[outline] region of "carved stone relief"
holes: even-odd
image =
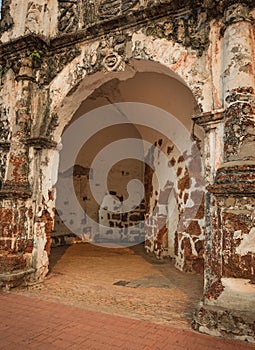
[[[9,138],[9,133],[10,127],[8,117],[8,113],[6,108],[2,106],[0,106],[0,114],[1,118],[0,123],[0,143],[3,143],[8,142]]]
[[[121,1],[117,0],[109,0],[107,1],[102,1],[98,8],[98,13],[100,18],[104,19],[111,18],[113,17],[121,14]]]
[[[43,8],[43,6],[32,1],[28,3],[28,10],[26,19],[26,23],[25,34],[32,33],[30,32],[37,33],[40,31],[40,19]]]
[[[83,3],[83,12],[84,24],[85,26],[96,21],[97,15],[97,11],[98,1],[88,0],[84,2]]]
[[[11,0],[4,0],[2,1],[1,14],[0,31],[1,32],[7,31],[11,29],[12,28],[14,24],[13,19],[10,13],[10,4]]]
[[[123,0],[121,6],[121,10],[123,14],[124,14],[128,12],[133,9],[137,9],[140,4],[140,1],[138,0]]]
[[[190,47],[198,51],[199,56],[208,45],[209,41],[210,20],[208,12],[205,10],[208,5],[207,3],[202,6],[190,8],[186,3],[177,2],[164,1],[166,8],[166,13],[161,9],[162,15],[161,20],[151,21],[146,30],[146,34],[180,43],[187,47]],[[127,0],[102,0],[93,1],[89,0],[85,1],[59,1],[60,14],[59,19],[59,31],[66,33],[76,31],[79,20],[79,16],[78,12],[81,11],[82,13],[83,26],[87,26],[112,19],[121,15],[124,15],[134,11],[141,10],[147,7],[154,7],[162,2],[151,1]],[[96,30],[92,29],[90,35],[96,34]],[[145,14],[142,20],[146,19],[147,14]]]
[[[198,55],[202,53],[209,43],[209,32],[210,30],[209,21],[205,12],[189,11],[181,15],[173,15],[168,17],[168,18],[154,23],[146,29],[146,34],[151,35],[155,37],[168,39],[182,44],[187,47],[190,47],[198,51]]]
[[[241,4],[237,3],[229,7],[226,11],[225,16],[225,20],[227,24],[232,23],[240,21],[247,20],[249,17],[249,12],[248,7],[243,4]]]
[[[125,14],[129,11],[133,9],[135,9],[135,7],[139,2],[139,0],[103,0],[99,6],[98,11],[99,17],[103,19],[110,18],[111,18],[118,15]]]
[[[103,70],[110,72],[111,71],[120,71],[124,70],[126,61],[131,57],[128,54],[128,46],[130,42],[131,38],[127,33],[121,31],[113,36],[109,35],[105,36],[103,40],[93,43],[89,50],[86,51],[80,69],[85,70],[87,75],[94,73],[99,70],[103,68]]]
[[[7,151],[1,150],[0,148],[0,189],[1,189],[5,174],[6,165],[7,159]]]
[[[60,32],[66,33],[75,31],[78,28],[79,18],[80,15],[83,19],[83,26],[86,26],[90,24],[95,23],[99,21],[110,19],[120,15],[126,14],[131,11],[139,9],[144,3],[144,1],[134,0],[94,0],[96,1],[88,0],[59,0],[59,24],[58,28]]]
[[[77,48],[75,47],[71,47],[73,48],[66,48],[66,49],[49,56],[46,60],[44,60],[43,64],[45,67],[44,73],[45,74],[40,77],[40,83],[45,84],[49,83],[66,65],[79,55],[80,55],[81,51]]]
[[[4,120],[0,120],[0,142],[6,142],[8,140],[9,134],[9,123],[8,119],[2,119]]]
[[[104,68],[108,71],[115,71],[119,69],[122,63],[122,59],[121,58],[118,54],[114,52],[110,52],[107,56],[105,56],[103,60],[103,64]]]
[[[66,33],[71,32],[76,30],[79,22],[79,16],[83,19],[83,26],[102,21],[108,20],[121,15],[125,15],[131,12],[145,9],[146,8],[152,8],[159,5],[162,9],[164,4],[166,12],[162,11],[163,15],[170,11],[172,13],[176,13],[181,9],[183,13],[184,8],[191,8],[194,13],[199,9],[202,10],[210,9],[212,13],[222,14],[226,6],[225,1],[217,1],[217,2],[209,0],[177,1],[163,0],[165,1],[155,0],[94,0],[96,1],[88,0],[58,0],[59,4],[59,31]],[[181,26],[179,23],[178,27],[181,31]],[[186,17],[180,21],[186,21]]]
[[[104,39],[100,44],[98,52],[101,62],[101,64],[106,71],[119,71],[124,70],[126,60],[128,60],[127,53],[127,48],[129,40],[130,40],[129,35],[121,31],[114,36],[109,36]]]
[[[59,19],[58,28],[60,32],[69,33],[69,32],[73,32],[78,29],[79,16],[78,11],[78,1],[74,0],[70,1],[63,0],[59,0]]]

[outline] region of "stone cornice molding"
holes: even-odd
[[[254,196],[255,192],[255,161],[247,160],[245,161],[237,161],[225,163],[221,165],[217,172],[214,184],[207,187],[208,191],[216,195],[220,195],[233,194],[239,195]]]
[[[32,194],[32,191],[28,183],[23,185],[14,183],[6,183],[4,182],[2,187],[0,190],[0,199],[8,199],[13,198],[27,200],[25,199],[31,198]]]
[[[209,127],[212,124],[218,123],[222,121],[224,119],[224,115],[225,109],[221,108],[223,109],[219,109],[206,112],[203,113],[198,115],[199,116],[195,116],[192,118],[195,123],[205,128]]]
[[[32,147],[33,147],[38,150],[45,149],[56,149],[57,145],[57,143],[49,139],[42,137],[35,137],[37,138],[32,138],[24,140],[24,142],[27,146]]]
[[[214,18],[218,18],[223,17],[226,9],[234,4],[243,4],[251,8],[255,8],[254,0],[232,1],[226,1],[220,0],[216,1],[206,0],[191,0],[193,1],[184,0],[182,1],[168,1],[129,12],[128,14],[123,14],[107,19],[94,22],[89,24],[85,27],[72,33],[61,33],[56,37],[51,39],[41,36],[33,34],[26,35],[11,41],[0,46],[0,64],[4,57],[7,59],[14,58],[19,53],[32,52],[36,50],[41,50],[50,53],[66,48],[71,47],[78,43],[92,40],[111,33],[113,34],[117,30],[124,30],[133,27],[137,27],[151,23],[162,18],[174,17],[179,18],[186,14],[191,14],[197,11],[205,11],[207,15],[207,22]]]

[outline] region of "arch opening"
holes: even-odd
[[[60,169],[61,177],[73,176],[74,188],[80,204],[85,211],[93,218],[97,225],[88,226],[85,217],[71,218],[67,228],[57,213],[55,220],[55,228],[52,238],[55,245],[65,242],[69,243],[78,239],[69,227],[76,224],[82,224],[82,233],[78,238],[83,240],[101,244],[102,242],[115,243],[116,235],[112,234],[112,228],[119,227],[117,242],[126,242],[130,245],[135,243],[144,242],[147,253],[151,253],[159,259],[169,257],[175,261],[176,267],[183,271],[197,272],[202,273],[203,269],[204,217],[204,204],[201,156],[202,132],[198,130],[193,138],[189,153],[183,154],[182,149],[162,129],[136,123],[131,123],[127,116],[127,122],[104,128],[90,138],[79,151],[73,169]],[[125,80],[123,74],[119,77],[109,77],[109,81],[103,83],[95,88],[84,100],[80,99],[81,91],[77,91],[80,104],[67,125],[66,129],[87,113],[104,106],[130,102],[153,106],[159,108],[173,116],[190,135],[194,132],[192,119],[197,107],[192,93],[173,72],[167,74],[160,64],[157,71],[150,71],[146,65],[142,68],[140,61],[134,74],[127,73]],[[89,181],[94,171],[91,167],[92,162],[97,153],[108,145],[126,138],[140,139],[141,143],[136,153],[140,153],[140,159],[129,159],[119,161],[111,167],[107,181],[108,190],[99,204],[95,199],[89,188]],[[106,203],[112,196],[121,201],[127,200],[128,196],[126,187],[129,181],[135,178],[144,184],[144,194],[139,206],[134,206],[132,211],[128,213],[115,213],[108,210]],[[129,234],[137,224],[139,229],[134,236]],[[100,222],[107,229],[99,230]],[[160,172],[160,180],[156,177]],[[103,74],[102,80],[106,79]]]

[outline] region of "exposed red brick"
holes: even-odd
[[[199,256],[203,255],[204,251],[204,242],[200,240],[197,240],[195,244],[195,248],[196,250],[199,255]]]
[[[184,204],[186,204],[189,198],[189,194],[187,193],[185,193],[184,196]]]
[[[208,299],[213,299],[215,300],[220,296],[224,289],[224,287],[219,279],[218,281],[217,281],[213,283],[212,284],[209,290],[205,293],[205,297]]]
[[[178,178],[180,176],[182,172],[182,168],[180,166],[177,170],[177,173],[176,174]]]
[[[192,254],[192,249],[191,245],[190,240],[188,237],[184,237],[181,244],[181,248],[184,252],[184,257],[186,258],[191,256]]]
[[[46,239],[47,240],[46,242],[45,249],[48,255],[50,254],[50,250],[52,241],[51,237],[53,229],[54,223],[54,222],[50,214],[47,210],[44,210],[41,217],[37,220],[45,223],[45,227]]]
[[[224,212],[222,216],[224,224],[225,229],[230,229],[231,232],[239,230],[241,230],[243,234],[248,234],[251,228],[251,223],[248,217],[247,216],[242,214],[243,213],[237,214],[229,212]]]
[[[11,250],[12,240],[10,239],[1,239],[0,242],[0,252],[6,251],[7,252],[11,252],[12,248]]]
[[[160,228],[156,235],[156,237],[155,244],[157,245],[157,249],[159,252],[162,248],[166,248],[168,245],[168,240],[167,236],[168,230],[165,224],[164,226]]]
[[[178,163],[184,162],[185,159],[184,158],[182,154],[178,159]]]
[[[33,217],[33,210],[31,206],[28,211],[28,215],[29,219],[32,219]]]
[[[190,234],[191,235],[200,236],[201,234],[201,228],[198,222],[193,220],[193,221],[190,222],[188,226],[185,230],[185,232]]]
[[[33,247],[33,242],[30,240],[29,240],[26,242],[26,244],[27,242],[26,247],[24,251],[26,253],[32,253]]]
[[[245,278],[249,279],[254,277],[254,272],[255,264],[254,259],[252,254],[248,254],[244,256],[241,256],[237,254],[233,254],[233,255],[228,256],[227,260],[223,258],[224,259],[223,270],[223,275],[224,277]]]
[[[54,191],[52,190],[48,190],[48,196],[49,200],[53,201],[54,199]]]
[[[186,189],[187,191],[190,187],[190,180],[191,180],[189,176],[189,174],[187,168],[186,167],[185,172],[184,176],[178,181],[178,188],[180,192],[179,195],[180,198],[182,198],[183,191]]]
[[[178,232],[175,232],[174,241],[174,252],[177,257],[178,255],[179,240],[179,237]]]
[[[24,255],[0,255],[0,273],[9,272],[11,272],[15,270],[22,270],[22,269],[26,268],[26,261],[23,256]]]
[[[16,183],[27,183],[27,176],[28,172],[27,165],[27,160],[26,155],[22,155],[14,156],[13,153],[10,157],[10,163],[11,163],[13,167],[12,176],[12,180]]]
[[[175,158],[173,158],[169,161],[168,165],[169,167],[173,167],[176,163],[176,162]]]
[[[0,213],[1,223],[5,222],[6,223],[11,222],[12,220],[13,213],[13,209],[1,208],[0,209]]]
[[[167,154],[169,155],[174,149],[174,145],[172,146],[168,146],[167,149]]]
[[[192,261],[192,270],[197,273],[202,274],[203,274],[204,270],[204,257],[200,258],[201,257],[194,257]]]

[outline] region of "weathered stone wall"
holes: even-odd
[[[222,80],[223,82],[224,110],[214,117],[222,123],[222,161],[217,171],[212,185],[208,187],[207,202],[211,218],[207,220],[205,286],[205,301],[196,318],[195,327],[211,334],[223,335],[227,333],[236,338],[254,341],[254,316],[251,306],[254,302],[253,298],[255,290],[252,284],[254,279],[254,273],[253,250],[252,246],[254,225],[254,104],[254,30],[252,14],[244,4],[233,4],[226,12],[221,32],[223,37],[223,50],[225,54],[223,62]]]
[[[147,157],[152,157],[155,169],[155,173],[148,174],[146,183],[147,189],[147,214],[153,217],[146,226],[146,250],[153,252],[159,257],[169,256],[175,260],[178,269],[188,272],[194,271],[203,273],[204,236],[204,192],[203,171],[198,147],[194,143],[193,154],[187,154],[184,156],[177,147],[167,140],[159,139],[156,143],[157,148],[153,147],[149,150]],[[161,181],[163,181],[163,186],[158,187],[156,176],[160,168]],[[158,148],[163,152],[167,155],[166,160],[159,156]],[[164,174],[162,177],[162,169],[165,169]],[[163,162],[167,162],[163,168]]]
[[[99,232],[94,239],[96,243],[111,243],[126,246],[124,245],[137,244],[145,241],[144,223],[145,206],[143,201],[139,206],[133,208],[131,211],[122,213],[114,212],[110,211],[108,205],[109,195],[105,197],[103,202],[99,210],[99,219],[100,227]],[[111,198],[113,196],[118,200],[114,203],[116,207],[120,212],[122,208],[122,196],[118,196],[115,191],[109,193]]]
[[[205,207],[201,206],[191,223],[189,214],[175,234],[166,213],[165,198],[170,187],[175,188],[175,200],[179,215],[184,208],[192,210],[197,191],[201,192],[200,184],[196,189],[187,179],[185,165],[176,158],[172,167],[176,175],[174,185],[166,182],[165,193],[155,193],[157,185],[151,171],[146,172],[147,194],[147,214],[151,211],[156,200],[160,203],[162,211],[155,214],[155,221],[166,221],[161,230],[156,230],[157,224],[152,223],[153,233],[148,233],[147,247],[158,255],[164,255],[166,251],[175,257],[180,269],[199,271],[204,249],[205,281],[204,300],[195,320],[196,329],[206,332],[254,341],[254,315],[251,308],[247,309],[245,285],[254,279],[254,163],[254,88],[254,0],[234,1],[107,1],[89,2],[85,1],[29,0],[4,0],[2,9],[1,34],[0,154],[0,238],[1,284],[12,286],[28,280],[37,281],[44,278],[48,270],[48,258],[54,221],[57,175],[61,136],[83,102],[101,86],[115,79],[120,82],[135,79],[139,73],[154,73],[168,78],[172,89],[168,97],[162,93],[161,99],[146,98],[146,92],[138,101],[157,105],[171,113],[192,132],[192,114],[195,123],[204,129],[203,142],[201,150],[206,188]],[[180,106],[190,94],[194,96],[193,108],[181,112],[175,105]],[[151,142],[167,151],[168,140],[155,138]],[[239,280],[238,307],[229,302],[236,289]],[[203,247],[203,210],[205,215],[204,248]],[[238,318],[238,312],[246,312],[246,317]],[[162,91],[166,91],[168,84],[161,84]],[[216,320],[220,324],[216,332],[214,325]],[[117,97],[107,103],[119,101]],[[149,91],[149,84],[142,89]],[[161,91],[159,83],[156,91]]]
[[[100,204],[96,201],[91,190],[89,180],[93,175],[93,168],[86,168],[76,164],[73,169],[69,169],[63,173],[59,172],[59,183],[57,187],[61,186],[68,190],[67,178],[72,180],[74,184],[74,189],[78,200],[84,211],[83,215],[79,217],[79,213],[75,211],[75,205],[70,205],[67,199],[66,204],[71,210],[64,216],[62,211],[57,209],[55,220],[54,230],[52,237],[55,245],[67,243],[68,244],[75,240],[75,237],[84,241],[96,243],[102,243],[106,242],[119,244],[132,243],[139,243],[144,241],[144,203],[137,207],[135,203],[133,210],[128,212],[118,213],[115,211],[111,211],[106,198],[116,197],[116,205],[123,202],[126,198],[126,186],[130,179],[136,178],[143,182],[144,173],[142,164],[131,160],[116,165],[108,175],[110,181],[107,194]],[[117,233],[113,234],[113,228],[117,229]],[[104,170],[99,168],[96,171]],[[118,208],[119,210],[124,211],[124,209]],[[87,220],[90,217],[91,221]]]

